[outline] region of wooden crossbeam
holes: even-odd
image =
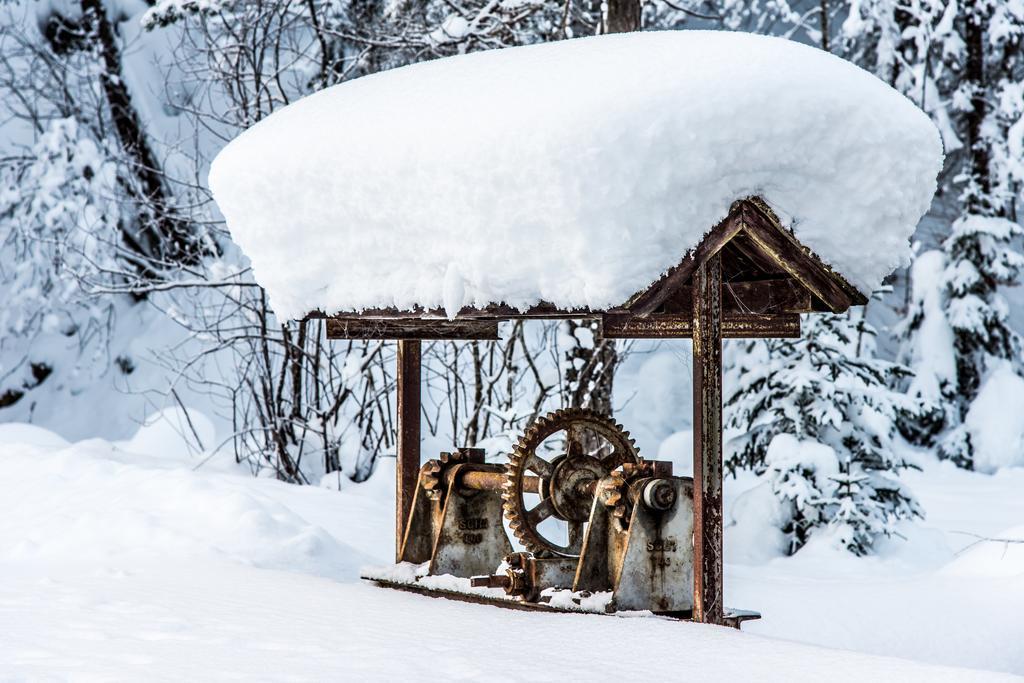
[[[491,304],[481,308],[463,307],[458,313],[454,321],[477,320],[504,320],[525,318],[530,319],[560,319],[583,318],[592,316],[590,309],[567,310],[546,302],[541,302],[524,310],[501,304]],[[306,319],[373,320],[391,321],[396,320],[423,320],[433,324],[448,321],[447,313],[442,309],[425,309],[417,307],[412,310],[401,310],[394,308],[378,308],[366,309],[359,312],[340,312],[331,316],[321,311],[314,311],[307,314]]]
[[[498,320],[461,320],[406,318],[390,320],[367,318],[328,318],[326,328],[327,339],[371,339],[394,340],[498,340]]]
[[[751,208],[743,212],[742,218],[744,233],[761,250],[823,302],[833,312],[844,312],[851,305],[862,305],[867,302],[866,298],[843,281],[817,258],[803,247],[792,234],[782,228],[751,203]]]
[[[765,315],[787,313],[808,313],[813,311],[813,298],[810,292],[800,283],[788,277],[756,281],[722,282],[723,312],[727,319],[732,314],[754,314]],[[692,285],[684,285],[678,289],[670,299],[666,300],[662,308],[665,313],[691,313],[693,290]]]
[[[644,318],[618,314],[607,314],[601,317],[600,334],[607,339],[627,338],[644,339],[678,339],[693,338],[693,319],[691,314],[657,314]],[[799,314],[757,315],[730,314],[721,320],[722,338],[799,338],[801,331]]]

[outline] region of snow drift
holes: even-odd
[[[806,245],[867,293],[909,255],[908,238],[930,202],[942,158],[940,135],[923,111],[874,76],[826,52],[781,39],[728,32],[678,31],[604,36],[471,54],[412,65],[335,86],[284,108],[243,133],[220,153],[210,169],[210,186],[235,240],[248,256],[279,317],[293,319],[317,308],[329,312],[379,307],[443,307],[452,315],[460,306],[503,302],[522,309],[543,300],[568,308],[618,305],[676,264],[727,211],[733,200],[757,194],[769,201]]]
[[[977,543],[944,570],[917,562],[903,570],[884,555],[864,560],[831,551],[767,561],[771,554],[743,558],[757,566],[725,565],[729,602],[764,611],[765,617],[740,631],[657,619],[534,614],[383,590],[358,581],[360,563],[389,563],[393,550],[393,459],[383,459],[378,475],[338,492],[250,476],[227,455],[218,463],[180,449],[172,454],[165,440],[181,439],[170,412],[168,427],[152,421],[127,443],[152,446],[148,454],[130,452],[98,439],[71,444],[31,424],[0,428],[0,681],[174,681],[530,681],[599,680],[675,680],[684,672],[687,681],[852,681],[1017,681],[1009,675],[934,666],[891,657],[914,657],[931,662],[1024,672],[1019,616],[1024,607],[1024,545]],[[1006,470],[992,478],[933,463],[914,485],[941,495],[930,507],[959,529],[964,523],[983,536],[1018,538],[1024,470]],[[752,539],[757,515],[770,513],[771,494],[745,500],[746,528],[728,527],[725,543],[769,544]],[[459,634],[516,634],[516,647],[475,647]],[[643,653],[664,642],[656,656],[595,657],[595,645],[608,643],[620,652]],[[729,479],[725,493],[757,481]],[[815,647],[800,640],[844,649]],[[166,427],[164,443],[154,438]]]

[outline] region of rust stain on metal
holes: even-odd
[[[352,317],[333,317],[327,319],[326,334],[328,339],[373,339],[396,340],[498,340],[498,322],[494,320],[447,320],[406,318],[392,319],[383,319]]]
[[[501,522],[502,499],[498,491],[472,490],[457,485],[465,472],[472,470],[501,474],[502,466],[466,462],[452,466],[445,472],[446,490],[441,521],[437,528],[433,551],[429,568],[431,575],[446,574],[466,578],[490,572],[513,550]]]
[[[694,501],[694,620],[710,623],[723,623],[722,513],[722,306],[721,259],[716,255],[699,268],[695,278],[693,353],[693,451],[695,488]]]
[[[398,345],[396,382],[397,386],[397,406],[398,432],[396,450],[396,561],[401,561],[403,539],[416,490],[420,467],[421,357],[421,343],[417,341],[400,341]]]
[[[645,318],[608,314],[602,316],[600,333],[603,338],[636,338],[659,339],[693,338],[693,315],[681,314],[655,314]],[[722,319],[722,337],[727,338],[800,338],[800,319],[798,314],[776,314],[770,315],[748,314],[733,314]]]

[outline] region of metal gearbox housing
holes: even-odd
[[[693,479],[671,475],[671,463],[642,461],[629,434],[609,419],[584,409],[560,410],[537,420],[520,438],[507,465],[485,464],[483,450],[466,448],[423,464],[403,542],[401,560],[428,564],[428,574],[472,578],[472,586],[500,588],[517,601],[537,604],[550,599],[553,591],[571,591],[571,599],[579,600],[594,593],[611,592],[606,608],[611,611],[643,610],[685,616],[693,607]],[[568,526],[568,543],[552,539],[539,525],[548,518],[560,519]],[[542,443],[564,432],[563,447],[543,455],[538,452]],[[516,553],[502,522],[502,515],[523,550]],[[539,502],[531,506],[526,501],[535,495]]]

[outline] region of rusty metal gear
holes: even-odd
[[[606,506],[612,508],[613,516],[625,522],[630,517],[633,503],[629,495],[628,487],[635,480],[644,477],[651,476],[654,471],[652,463],[639,458],[636,462],[627,462],[622,465],[621,471],[613,472],[603,484],[604,492],[599,498]]]
[[[435,500],[440,498],[443,488],[443,480],[444,472],[447,467],[463,463],[468,460],[467,456],[460,451],[450,452],[442,452],[438,458],[429,460],[421,467],[420,476],[420,484],[425,491],[428,498]]]
[[[597,481],[626,464],[639,462],[639,457],[635,442],[621,426],[609,418],[587,409],[569,408],[555,411],[536,420],[524,433],[514,448],[507,464],[503,492],[505,516],[513,533],[526,549],[539,557],[552,556],[579,557],[583,539],[582,526],[589,517]],[[538,530],[541,521],[551,517],[566,521],[569,528],[567,545],[560,545],[544,537]],[[543,442],[558,432],[566,432],[565,452],[549,460],[538,455],[537,450]],[[531,473],[540,478],[539,491],[541,502],[528,510],[524,498],[525,490],[524,481]],[[588,436],[593,443],[595,435],[604,443],[588,452],[585,445]]]
[[[626,518],[629,504],[628,492],[626,491],[627,479],[625,475],[621,472],[615,472],[610,476],[608,481],[604,484],[604,494],[600,498],[605,506],[613,508],[612,515],[621,519]]]

